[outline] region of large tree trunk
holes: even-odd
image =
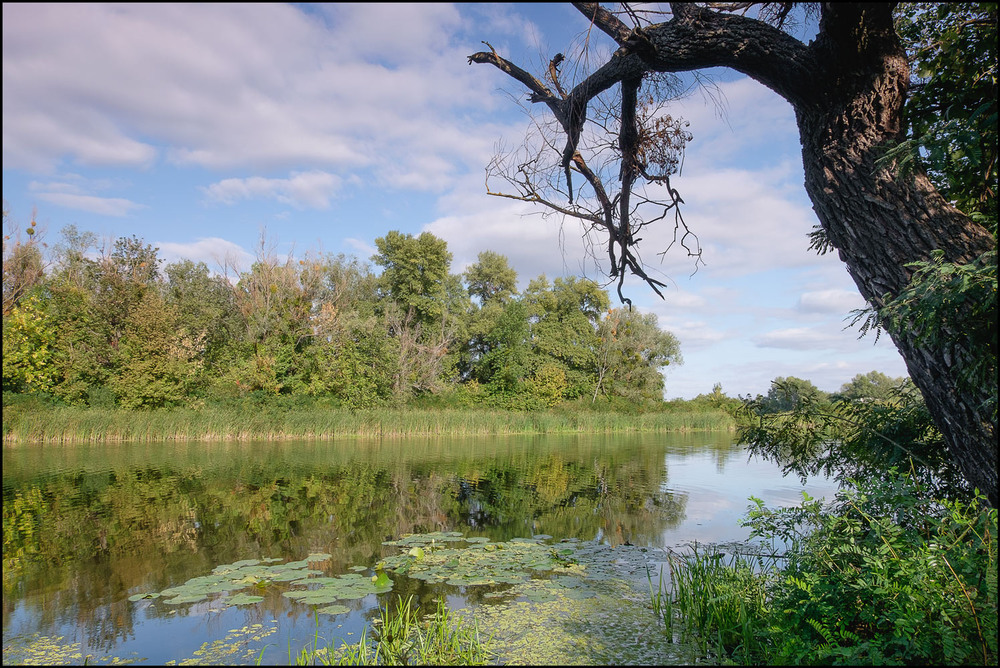
[[[913,274],[906,264],[928,259],[932,250],[941,249],[947,262],[968,263],[996,246],[991,234],[945,201],[923,173],[900,178],[889,166],[875,166],[885,149],[903,139],[901,121],[909,75],[906,57],[896,38],[887,8],[880,12],[859,11],[850,16],[825,14],[819,38],[812,46],[823,71],[817,73],[817,89],[803,93],[794,105],[802,142],[806,189],[828,238],[840,255],[865,300],[879,305],[885,295],[899,295]],[[953,332],[951,343],[933,346],[916,343],[913,329],[889,331],[953,456],[968,481],[985,493],[994,507],[997,503],[996,428],[989,410],[989,389],[960,383],[959,374],[976,351],[968,349],[961,332]],[[863,26],[867,33],[867,40],[850,39]]]

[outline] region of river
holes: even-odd
[[[648,608],[648,592],[598,600],[583,601],[592,607],[583,615],[592,628],[562,624],[562,640],[540,639],[532,628],[545,617],[547,602],[517,589],[503,597],[504,584],[481,586],[470,580],[440,582],[395,576],[393,590],[347,600],[340,614],[316,614],[316,607],[285,595],[291,584],[278,582],[254,589],[261,601],[227,606],[225,593],[183,604],[152,596],[233,565],[256,573],[301,562],[322,578],[358,572],[367,578],[376,564],[404,549],[391,543],[411,534],[430,534],[474,546],[519,540],[552,549],[609,550],[623,564],[628,549],[655,573],[666,552],[690,544],[746,540],[749,531],[738,524],[752,495],[773,506],[798,504],[802,491],[829,499],[837,489],[832,481],[784,478],[776,465],[753,458],[725,432],[683,434],[356,440],[316,442],[104,444],[79,446],[39,445],[6,447],[3,454],[4,576],[3,615],[4,664],[21,663],[243,663],[283,664],[315,641],[355,642],[390,595],[412,594],[423,604],[443,597],[449,607],[507,632],[503,663],[685,663],[685,657],[656,640],[656,620]],[[499,606],[519,607],[515,621],[497,621]],[[593,626],[608,630],[602,641]]]

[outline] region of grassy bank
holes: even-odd
[[[671,411],[630,414],[559,409],[525,412],[469,408],[387,408],[356,411],[318,406],[266,406],[246,405],[197,409],[183,408],[155,411],[135,411],[48,405],[38,402],[3,406],[3,436],[5,444],[38,443],[270,440],[310,439],[321,440],[350,437],[462,436],[583,433],[669,432],[703,430],[730,430],[735,427],[732,418],[723,411]]]

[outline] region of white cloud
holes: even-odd
[[[136,210],[145,208],[145,206],[123,198],[106,198],[89,195],[75,194],[63,192],[36,192],[35,197],[44,201],[66,208],[79,210],[101,215],[117,217],[123,217]]]
[[[239,245],[233,242],[218,237],[200,238],[196,242],[182,243],[163,241],[155,242],[154,246],[159,247],[159,254],[167,264],[183,259],[187,259],[197,262],[204,262],[211,268],[218,268],[228,262],[230,266],[247,267],[253,262],[253,256]]]
[[[798,350],[813,350],[836,349],[841,348],[845,343],[845,334],[838,332],[828,332],[819,328],[805,327],[793,327],[789,328],[774,330],[755,337],[754,342],[758,347]]]
[[[470,49],[455,32],[463,20],[455,7],[447,5],[382,5],[372,3],[301,9],[290,5],[4,5],[3,151],[5,167],[54,168],[64,160],[85,164],[144,166],[157,159],[212,168],[345,170],[369,168],[379,179],[405,187],[436,188],[459,168],[482,164],[494,137],[469,132],[489,125],[496,74],[469,67],[464,59]]]
[[[292,172],[287,179],[257,177],[224,179],[201,189],[210,199],[226,204],[232,204],[245,199],[271,199],[300,208],[327,209],[330,205],[330,200],[340,188],[343,179],[335,175],[321,171],[301,172]]]
[[[344,243],[358,251],[360,259],[366,260],[378,252],[376,247],[362,240],[354,238],[345,238]]]
[[[839,289],[826,290],[806,292],[801,295],[796,309],[804,313],[837,314],[845,315],[855,309],[863,308],[865,303],[858,292]]]

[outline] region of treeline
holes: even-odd
[[[101,249],[94,234],[68,226],[52,248],[41,243],[32,223],[27,240],[3,238],[3,392],[42,395],[70,405],[143,409],[284,396],[314,397],[351,409],[403,404],[419,397],[435,396],[453,405],[524,409],[552,406],[566,400],[629,406],[663,403],[662,365],[682,362],[676,337],[658,328],[655,315],[611,307],[608,293],[589,279],[536,277],[519,293],[516,273],[505,256],[485,250],[463,274],[453,274],[446,242],[427,232],[416,236],[393,231],[376,240],[377,253],[368,262],[343,255],[319,254],[280,257],[262,236],[252,267],[242,269],[229,260],[215,273],[205,263],[186,260],[165,264],[154,247],[137,237],[122,237]]]

